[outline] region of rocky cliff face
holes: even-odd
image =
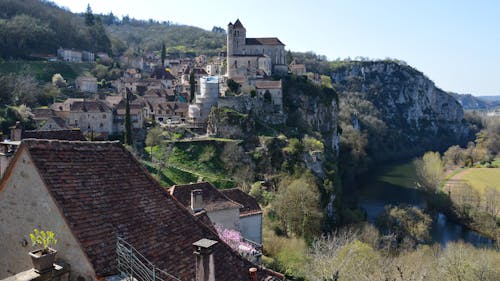
[[[380,143],[378,148],[372,147],[370,148],[379,152],[386,152],[395,157],[384,157],[379,153],[373,151],[374,157],[383,160],[394,158],[414,155],[425,150],[434,150],[443,149],[453,144],[462,144],[468,140],[468,127],[463,118],[463,110],[461,105],[456,101],[454,97],[436,87],[433,82],[426,77],[420,72],[408,66],[392,62],[382,61],[378,62],[353,62],[340,66],[331,73],[332,82],[336,91],[341,93],[341,98],[348,99],[350,94],[354,93],[373,104],[376,109],[378,116],[386,126],[385,143]],[[359,128],[363,130],[363,123]]]
[[[304,78],[289,78],[285,80],[283,91],[284,95],[283,99],[285,108],[285,113],[287,116],[286,125],[290,127],[294,128],[303,133],[310,133],[315,132],[320,133],[324,142],[327,155],[337,155],[339,150],[338,117],[339,108],[338,107],[338,95],[330,89],[316,86],[310,82],[306,82]]]

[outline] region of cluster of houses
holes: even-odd
[[[168,58],[162,61],[159,55],[154,53],[136,57],[124,56],[120,58],[121,65],[128,67],[122,77],[112,82],[115,93],[100,94],[96,77],[80,76],[75,81],[76,89],[83,92],[94,94],[94,98],[79,99],[71,98],[61,103],[55,103],[47,109],[33,109],[39,130],[79,128],[85,135],[96,134],[105,139],[110,136],[122,134],[124,130],[125,111],[126,101],[128,96],[133,129],[143,129],[146,122],[165,124],[171,126],[189,126],[202,129],[205,125],[212,107],[220,106],[231,107],[236,99],[232,97],[226,97],[228,80],[238,83],[248,96],[250,92],[255,100],[268,101],[270,110],[265,111],[262,115],[272,114],[283,115],[283,97],[281,80],[272,80],[272,75],[290,72],[299,75],[305,75],[305,66],[295,61],[286,66],[284,44],[277,38],[247,38],[245,28],[238,19],[234,24],[229,22],[227,36],[227,52],[211,58],[202,55],[192,58]],[[95,61],[95,54],[87,51],[59,48],[57,52],[59,58],[65,61],[76,62]],[[250,103],[250,107],[260,109],[265,107],[258,103]],[[98,57],[106,58],[107,55],[98,53]],[[191,86],[193,75],[195,86]],[[194,90],[194,96],[190,93]]]
[[[0,280],[76,280],[80,281],[133,279],[140,280],[194,280],[198,281],[215,280],[284,280],[284,275],[259,266],[260,250],[256,247],[262,240],[261,230],[262,212],[255,199],[238,189],[219,191],[208,183],[198,183],[174,186],[168,189],[160,185],[131,153],[118,142],[81,141],[60,131],[54,131],[49,135],[31,134],[28,139],[23,139],[16,144],[16,150],[0,182]],[[57,250],[56,263],[45,272],[32,269],[29,253],[31,244],[29,235],[34,228],[54,231],[58,242],[51,247]],[[216,229],[220,226],[241,231],[244,238],[240,246],[230,245]]]
[[[139,57],[122,57],[119,62],[127,68],[120,79],[113,81],[114,93],[105,93],[98,90],[96,77],[77,77],[75,84],[79,91],[93,94],[93,98],[69,98],[62,102],[55,102],[50,107],[33,109],[37,130],[26,131],[18,124],[11,128],[11,136],[0,144],[0,280],[76,280],[80,281],[101,280],[242,280],[263,281],[284,280],[283,275],[261,266],[262,234],[262,211],[255,199],[239,189],[219,190],[207,182],[201,182],[165,187],[153,178],[136,158],[118,142],[99,141],[124,132],[128,113],[134,130],[142,130],[147,122],[178,126],[204,127],[212,107],[229,105],[242,98],[233,94],[226,96],[228,82],[237,82],[248,99],[255,99],[254,108],[265,102],[271,110],[265,113],[283,114],[282,81],[270,78],[277,75],[291,72],[297,75],[305,75],[305,66],[294,62],[286,66],[284,44],[277,38],[247,38],[244,26],[238,21],[228,24],[227,53],[212,58],[202,57],[163,60],[154,53]],[[57,233],[58,243],[54,247],[58,250],[56,264],[47,271],[37,271],[31,268],[29,253],[29,234],[34,228],[47,229]],[[94,53],[60,48],[57,52],[59,59],[70,62],[91,62],[96,59]],[[236,244],[228,242],[221,233],[221,229],[238,232],[241,236]],[[104,58],[106,54],[96,54]]]

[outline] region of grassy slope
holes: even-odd
[[[220,142],[216,141],[199,141],[195,142],[181,142],[175,143],[173,148],[165,164],[166,167],[162,169],[161,173],[158,173],[158,165],[148,162],[144,163],[152,174],[157,176],[160,181],[165,185],[182,184],[192,182],[196,182],[200,177],[220,188],[228,188],[235,187],[236,183],[227,176],[224,166],[219,157],[224,141]],[[153,150],[153,158],[155,160],[164,158],[159,148],[155,147]],[[206,146],[211,146],[214,148],[213,153],[207,152]],[[150,154],[150,147],[146,147],[145,152]]]
[[[5,75],[10,73],[25,74],[33,75],[37,80],[41,81],[50,82],[53,74],[59,73],[67,80],[74,81],[76,77],[91,69],[93,64],[83,63],[57,62],[39,61],[25,61],[17,60],[15,61],[10,61],[0,62],[0,75]]]
[[[500,168],[471,168],[464,171],[460,174],[462,179],[467,181],[471,186],[482,194],[484,194],[485,189],[489,186],[490,187],[494,187],[498,190],[500,190]]]

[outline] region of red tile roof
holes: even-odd
[[[160,68],[162,67],[158,68],[155,68],[152,74],[151,73],[151,77],[157,79],[174,80],[175,78],[171,73],[164,68]]]
[[[274,37],[270,37],[268,38],[246,38],[246,45],[280,45],[285,46],[278,38]]]
[[[209,212],[219,210],[234,208],[239,208],[243,207],[243,206],[233,201],[227,197],[211,184],[207,182],[200,182],[198,183],[187,184],[181,185],[175,185],[170,188],[170,194],[173,196],[182,204],[187,208],[190,209],[191,203],[191,193],[193,190],[200,189],[202,190],[203,205],[203,209]]]
[[[122,237],[159,268],[184,280],[193,280],[195,276],[195,261],[192,244],[200,239],[205,238],[219,241],[214,249],[215,271],[216,280],[248,280],[248,269],[255,266],[237,253],[219,239],[216,233],[192,215],[157,182],[134,157],[130,152],[117,142],[80,142],[33,140],[22,141],[20,151],[27,150],[34,164],[74,235],[93,267],[98,277],[102,277],[117,274],[115,245],[117,235]],[[261,268],[258,273],[260,281],[272,276],[283,279],[283,275]]]
[[[247,216],[257,214],[261,214],[262,211],[256,199],[246,193],[238,188],[229,189],[221,190],[223,194],[233,201],[238,203],[242,205],[240,209],[240,216]]]
[[[36,139],[57,140],[80,141],[86,141],[86,139],[82,133],[79,129],[65,129],[61,130],[42,130],[22,131],[22,139]]]
[[[107,106],[105,102],[98,100],[86,100],[82,101],[74,101],[70,106],[70,111],[77,112],[111,112],[111,109]]]

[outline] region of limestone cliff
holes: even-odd
[[[374,106],[373,115],[383,123],[381,132],[368,132],[369,138],[368,153],[376,159],[383,160],[396,159],[415,155],[426,150],[436,150],[443,149],[453,144],[462,144],[467,141],[469,134],[467,125],[463,118],[463,110],[461,105],[449,94],[436,87],[434,83],[420,72],[408,66],[388,61],[376,61],[372,62],[352,62],[341,65],[334,69],[331,74],[332,82],[336,91],[341,94],[341,99],[349,99],[354,92],[359,96],[361,101],[365,100]],[[381,138],[379,142],[370,142],[370,135],[377,135]],[[353,112],[351,118],[353,125],[358,122],[357,112]],[[367,124],[360,123],[358,130],[366,130]]]
[[[338,96],[335,92],[328,88],[315,85],[301,77],[290,77],[285,80],[283,92],[284,94],[283,100],[287,117],[286,124],[289,127],[294,128],[303,134],[308,133],[319,133],[323,139],[327,154],[337,155],[339,150],[338,121]]]

